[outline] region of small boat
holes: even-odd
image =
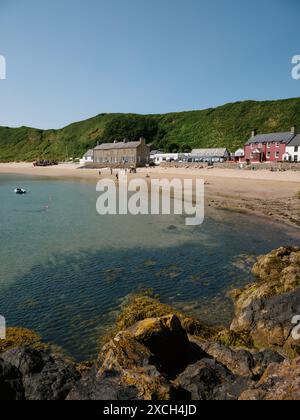
[[[14,191],[15,193],[19,195],[23,195],[27,193],[28,192],[24,189],[20,188],[16,188]]]

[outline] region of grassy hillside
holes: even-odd
[[[300,128],[300,98],[284,100],[260,102],[250,101],[228,104],[214,109],[159,115],[146,116],[127,114],[102,114],[88,120],[76,123],[59,130],[42,130],[24,127],[14,128],[0,127],[0,161],[25,160],[31,160],[45,158],[63,160],[69,157],[81,157],[87,149],[96,145],[98,141],[103,142],[124,138],[133,139],[143,135],[157,148],[172,151],[178,149],[182,151],[195,147],[226,147],[233,151],[244,144],[249,137],[252,129],[256,128],[261,132],[288,131],[292,125],[297,124]]]

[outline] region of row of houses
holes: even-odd
[[[253,163],[268,162],[280,162],[284,161],[293,162],[300,162],[300,136],[297,132],[296,126],[293,126],[289,132],[265,134],[258,134],[256,129],[252,131],[251,137],[245,146],[243,160]]]
[[[212,148],[208,149],[195,149],[190,153],[164,153],[160,151],[152,151],[150,155],[150,161],[157,165],[167,162],[214,162],[222,162],[230,160],[231,156],[230,152],[225,148]]]
[[[300,134],[298,134],[296,126],[293,126],[289,132],[280,133],[258,134],[256,130],[252,131],[250,139],[246,143],[244,148],[238,149],[233,155],[227,148],[218,148],[196,149],[192,150],[191,153],[164,153],[160,151],[154,151],[150,152],[150,147],[144,138],[133,142],[125,140],[122,142],[104,143],[87,152],[80,162],[83,165],[89,163],[94,163],[101,166],[125,165],[132,166],[144,166],[151,163],[159,165],[165,162],[221,162],[232,161],[244,163],[279,162],[285,161],[290,162],[300,162]]]

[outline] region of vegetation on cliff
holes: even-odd
[[[102,114],[90,119],[72,124],[59,130],[43,130],[25,127],[16,128],[0,127],[0,161],[47,159],[65,160],[70,157],[77,158],[82,156],[86,150],[95,146],[99,142],[108,142],[116,139],[121,140],[125,138],[134,139],[143,136],[156,147],[170,152],[177,151],[187,151],[195,147],[227,147],[233,151],[244,144],[248,138],[252,129],[257,128],[259,132],[287,131],[294,124],[300,125],[300,98],[284,100],[260,102],[250,101],[231,103],[220,107],[197,111],[173,113],[162,115]]]

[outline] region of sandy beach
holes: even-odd
[[[162,178],[171,179],[175,177],[180,178],[203,178],[205,182],[205,191],[206,203],[209,207],[228,209],[240,212],[248,212],[266,216],[272,219],[300,227],[300,200],[296,195],[300,190],[300,172],[273,172],[265,170],[252,171],[233,169],[206,168],[197,170],[193,169],[169,168],[167,169],[156,167],[139,169],[136,175],[132,175],[129,177],[144,177],[148,176],[148,180]],[[85,180],[90,183],[100,179],[99,170],[93,169],[80,169],[79,165],[71,164],[61,164],[57,166],[43,168],[34,166],[29,163],[9,163],[0,165],[0,174],[13,174],[60,178],[74,180]],[[110,176],[110,170],[101,170],[101,177]]]

